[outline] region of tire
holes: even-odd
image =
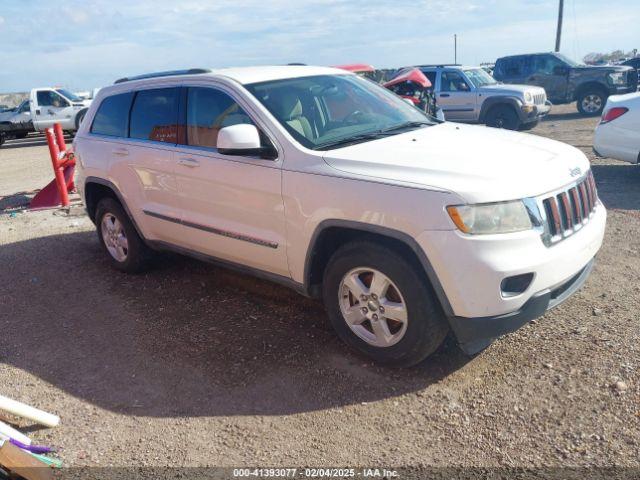
[[[520,120],[514,108],[508,105],[498,105],[491,108],[491,109],[487,114],[485,120],[485,124],[490,127],[507,129],[508,130],[518,130],[521,124]]]
[[[520,119],[514,109],[509,105],[497,105],[489,110],[485,119],[485,123],[488,127],[499,128],[503,128],[506,130],[518,130],[520,127]]]
[[[584,91],[579,94],[577,100],[577,109],[582,115],[591,116],[601,115],[606,103],[607,95],[600,89],[596,88],[592,88]]]
[[[75,123],[76,131],[78,130],[86,114],[87,110],[81,110],[76,117]]]
[[[123,272],[130,273],[137,273],[145,270],[153,254],[138,234],[133,224],[119,202],[112,198],[104,198],[98,202],[95,216],[98,236],[100,243],[113,267]],[[112,225],[113,229],[109,229],[108,224]]]
[[[413,265],[394,250],[369,241],[354,241],[338,249],[328,262],[323,279],[323,298],[330,322],[338,335],[344,342],[379,363],[395,366],[412,366],[422,361],[437,350],[446,337],[449,330],[448,323],[430,286],[422,273]],[[377,288],[386,282],[388,288]],[[367,314],[363,313],[363,308],[367,308]],[[350,325],[346,318],[352,318]]]

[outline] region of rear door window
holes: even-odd
[[[128,123],[129,113],[133,96],[132,92],[115,95],[105,98],[100,105],[93,121],[91,128],[91,132],[96,134],[117,137],[127,137]]]
[[[436,78],[437,72],[435,71],[423,71],[424,75],[427,77],[430,82],[432,86],[428,88],[432,88],[435,86],[436,82]]]
[[[166,88],[137,91],[131,111],[130,124],[130,138],[177,144],[178,88]]]

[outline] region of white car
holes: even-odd
[[[623,95],[609,96],[601,120],[595,131],[594,146],[594,152],[600,156],[608,157],[636,164],[640,163],[640,92]]]
[[[437,122],[382,87],[343,70],[305,65],[173,72],[124,79],[100,91],[73,141],[79,168],[78,184],[109,261],[118,269],[130,273],[143,269],[153,249],[173,250],[256,274],[323,300],[333,326],[343,340],[378,361],[398,365],[416,364],[436,350],[451,328],[465,352],[478,352],[503,333],[511,332],[568,298],[587,279],[605,232],[606,209],[598,199],[588,159],[576,148],[548,139],[489,128]]]

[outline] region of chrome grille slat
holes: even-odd
[[[596,187],[592,172],[590,170],[586,177],[575,184],[549,196],[542,198],[541,203],[545,214],[543,239],[546,245],[550,246],[559,242],[571,235],[588,223],[596,207],[598,199]]]
[[[541,105],[545,104],[546,100],[546,96],[544,93],[540,93],[538,94],[533,94],[534,102],[537,105]]]

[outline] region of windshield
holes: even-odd
[[[479,68],[473,69],[464,70],[464,72],[467,77],[476,88],[489,85],[494,85],[498,83],[495,79],[484,70]]]
[[[316,150],[335,148],[346,144],[366,141],[426,125],[432,125],[438,122],[379,85],[355,75],[322,75],[263,82],[245,86],[274,116],[289,133],[305,147]]]
[[[81,102],[82,100],[81,98],[65,89],[56,89],[56,93],[57,92],[68,99],[69,100],[73,102]]]
[[[584,66],[584,64],[576,61],[562,54],[558,53],[554,53],[555,56],[567,64],[572,67],[575,67]]]

